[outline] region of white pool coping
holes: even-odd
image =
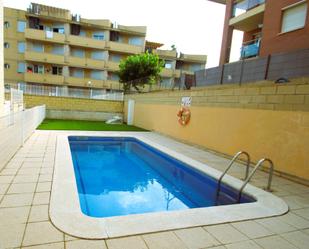
[[[221,172],[202,163],[176,152],[171,149],[150,140],[144,133],[124,132],[66,132],[62,135],[57,135],[57,144],[54,175],[51,197],[49,214],[52,222],[56,227],[66,233],[77,237],[89,239],[101,239],[126,236],[154,232],[191,227],[209,225],[261,218],[282,215],[288,211],[288,205],[281,199],[268,192],[248,184],[243,193],[254,197],[258,201],[251,203],[239,204],[190,209],[186,210],[158,212],[105,218],[96,218],[87,216],[82,213],[80,206],[72,159],[68,140],[68,136],[88,136],[133,137],[187,164],[217,179],[219,178]],[[242,181],[226,174],[224,181],[225,183],[237,189],[241,187]]]

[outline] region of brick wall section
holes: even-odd
[[[82,111],[86,111],[90,112],[93,111],[98,112],[123,113],[123,101],[98,100],[90,99],[72,98],[60,97],[42,96],[28,95],[24,95],[24,101],[27,109],[31,107],[45,104],[47,110],[67,110]],[[6,94],[6,99],[9,99],[9,94]]]
[[[192,106],[212,106],[221,107],[244,108],[256,109],[273,110],[298,111],[309,111],[309,78],[301,78],[290,83],[276,84],[272,82],[263,81],[258,83],[241,85],[241,86],[232,84],[216,86],[210,86],[203,88],[196,88],[189,91],[169,91],[148,93],[131,95],[126,95],[126,100],[130,98],[142,103],[157,104],[165,104],[180,105],[181,97],[184,96],[192,96]]]

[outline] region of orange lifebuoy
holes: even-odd
[[[189,123],[191,115],[191,113],[189,109],[190,108],[185,107],[181,107],[181,109],[179,110],[177,114],[178,118],[178,122],[183,126],[187,125]]]

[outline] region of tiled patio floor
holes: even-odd
[[[224,224],[192,228],[105,240],[83,240],[72,237],[56,229],[50,221],[48,214],[51,186],[53,178],[53,172],[57,132],[49,131],[36,131],[0,173],[0,248],[33,248],[40,249],[45,248],[56,249],[60,248],[75,249],[83,248],[92,249],[102,248],[119,249],[179,249],[183,248],[190,249],[206,248],[227,249],[257,249],[261,248],[268,249],[309,249],[309,188],[275,176],[273,180],[273,187],[274,193],[284,199],[290,207],[290,212],[284,216]],[[158,143],[170,146],[175,150],[220,170],[224,169],[227,165],[229,160],[207,152],[182,144],[171,139],[154,133],[146,134]],[[266,173],[259,172],[251,183],[257,186],[264,186],[266,181]],[[244,170],[244,166],[238,166],[233,169],[231,174],[237,177],[242,177]]]

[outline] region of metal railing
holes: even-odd
[[[123,92],[119,91],[108,91],[104,89],[84,88],[71,87],[61,86],[39,85],[33,84],[28,84],[20,83],[18,85],[18,89],[23,91],[24,94],[31,95],[46,96],[59,97],[80,98],[91,99],[104,100],[108,100],[123,101],[124,97]],[[9,89],[6,89],[6,92],[9,92]]]
[[[220,191],[221,185],[221,183],[223,178],[234,163],[239,157],[241,155],[245,155],[247,159],[246,164],[245,180],[247,179],[249,174],[250,160],[250,156],[247,152],[243,151],[238,151],[240,152],[236,153],[230,162],[228,166],[225,170],[221,175],[219,179],[218,180],[217,192],[216,195],[218,196]]]
[[[255,7],[256,7],[266,2],[264,1],[266,0],[245,0],[241,1],[238,1],[234,3],[233,8],[232,16],[235,17],[240,15]]]
[[[257,170],[263,163],[267,161],[270,164],[269,175],[268,181],[266,189],[267,191],[271,191],[271,185],[274,168],[273,162],[269,159],[268,158],[264,158],[260,160],[259,160],[255,167],[254,168],[251,173],[244,182],[240,189],[239,190],[238,197],[237,201],[240,202],[242,192],[253,176]]]

